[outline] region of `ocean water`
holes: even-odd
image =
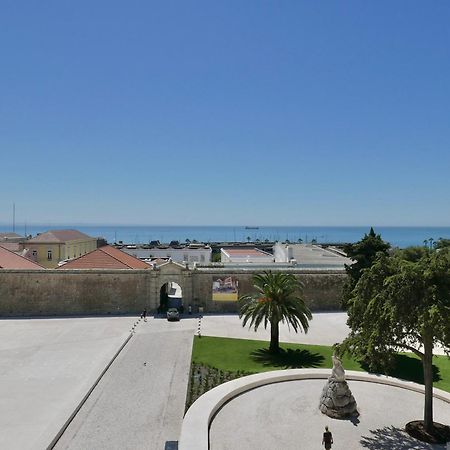
[[[243,226],[150,226],[78,225],[41,225],[16,226],[16,232],[20,234],[35,234],[52,229],[74,228],[91,236],[103,237],[110,243],[118,242],[143,244],[155,240],[168,243],[174,239],[184,243],[186,239],[204,242],[241,242],[260,240],[280,241],[289,240],[296,243],[300,238],[305,242],[310,242],[313,238],[319,243],[340,243],[355,242],[359,240],[369,231],[370,227],[360,227],[288,226],[262,226],[255,229],[247,229]],[[395,246],[403,248],[414,245],[423,245],[424,239],[450,238],[450,227],[381,227],[374,227],[376,233],[381,234],[382,238]],[[12,231],[12,226],[0,225],[0,232]]]

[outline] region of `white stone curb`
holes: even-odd
[[[243,377],[220,385],[201,396],[189,409],[184,418],[179,443],[179,450],[209,450],[209,426],[214,416],[225,403],[238,395],[255,388],[269,384],[296,380],[327,379],[331,373],[330,369],[292,369],[266,372]],[[387,376],[370,374],[356,371],[346,371],[346,379],[350,381],[357,381],[384,384],[417,392],[424,394],[424,386],[411,382]],[[450,393],[434,388],[433,396],[450,404]]]

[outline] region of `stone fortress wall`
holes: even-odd
[[[181,286],[184,306],[192,305],[195,312],[201,305],[205,312],[237,312],[237,302],[212,301],[212,283],[216,277],[233,276],[239,281],[239,296],[252,293],[252,274],[262,271],[257,269],[221,268],[203,268],[189,269],[175,263],[170,263],[153,270],[0,270],[0,316],[72,315],[109,314],[131,314],[140,313],[145,307],[151,313],[155,312],[159,304],[161,287],[168,282],[176,282]],[[305,301],[312,310],[340,310],[340,299],[343,285],[346,277],[345,272],[336,270],[320,270],[278,269],[294,273],[303,282]]]

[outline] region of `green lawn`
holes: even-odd
[[[332,347],[326,346],[281,343],[282,351],[280,355],[274,356],[267,352],[268,343],[263,341],[210,337],[195,337],[192,356],[192,363],[213,367],[220,370],[234,372],[241,371],[254,373],[275,370],[293,368],[332,368],[331,357],[333,351]],[[398,354],[396,369],[390,375],[400,378],[423,383],[422,365],[419,359],[410,353]],[[450,359],[444,356],[434,357],[435,375],[435,381],[434,386],[450,392]],[[358,362],[345,356],[342,360],[343,365],[346,370],[364,370]]]

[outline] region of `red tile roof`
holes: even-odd
[[[59,269],[148,269],[152,267],[150,265],[120,250],[110,246],[103,246],[78,258],[74,259],[57,268]]]
[[[0,247],[6,248],[7,249],[13,252],[19,252],[20,250],[20,244],[17,242],[1,242],[0,240]]]
[[[47,243],[60,243],[75,240],[88,239],[92,239],[91,237],[77,230],[68,229],[66,230],[51,230],[47,232],[42,233],[31,239],[26,242],[33,243],[40,243],[38,242]]]
[[[39,269],[43,269],[43,267],[36,263],[28,259],[18,255],[15,253],[5,248],[0,246],[0,269],[33,269],[37,270]]]

